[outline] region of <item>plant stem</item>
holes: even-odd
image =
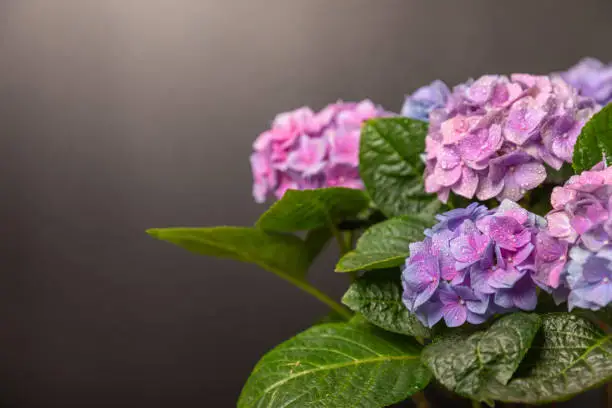
[[[348,320],[352,318],[353,314],[342,305],[331,298],[326,294],[322,292],[317,288],[304,281],[300,280],[288,279],[292,283],[298,287],[305,292],[311,295],[328,306],[340,315]]]
[[[414,403],[417,408],[430,408],[430,405],[428,401],[423,392],[418,392],[412,395],[412,399]]]
[[[349,246],[348,247],[345,238],[342,233],[337,227],[335,224],[330,224],[330,229],[335,238],[339,248],[340,253],[340,257],[341,257],[351,250]]]
[[[340,254],[340,258],[342,257],[352,249],[353,234],[352,230],[347,233],[342,231],[334,224],[330,223],[330,229],[336,240],[339,250]],[[356,272],[351,272],[346,274],[348,274],[351,281],[352,282],[356,280],[357,276]]]
[[[476,400],[472,400],[471,403],[472,401],[472,408],[481,408],[481,406],[480,402]]]
[[[344,231],[342,232],[344,235],[345,241],[346,247],[347,247],[349,251],[354,249],[354,241],[355,231]]]

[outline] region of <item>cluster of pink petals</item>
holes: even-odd
[[[451,191],[469,199],[476,197],[480,200],[495,198],[517,201],[529,190],[541,184],[546,178],[545,164],[559,170],[564,162],[571,162],[574,145],[582,127],[599,107],[592,99],[579,96],[578,92],[557,76],[536,76],[525,74],[514,74],[510,76],[488,75],[455,87],[444,108],[431,111],[429,132],[426,141],[426,156],[425,188],[427,192],[436,193],[441,201],[446,202]]]
[[[602,162],[591,170],[583,172],[579,175],[572,176],[563,186],[555,187],[551,195],[551,202],[553,209],[547,216],[549,225],[548,229],[552,236],[562,239],[569,243],[575,243],[579,235],[587,231],[592,219],[597,220],[602,217],[608,219],[607,212],[608,200],[612,198],[612,167],[605,168]],[[579,211],[584,209],[584,214]],[[610,222],[612,228],[612,218]]]
[[[358,167],[359,144],[361,124],[367,119],[390,115],[367,99],[358,103],[349,103],[339,102],[329,105],[319,112],[313,112],[309,107],[304,107],[277,115],[272,124],[272,128],[260,134],[253,145],[254,151],[250,158],[254,181],[253,196],[257,202],[263,202],[272,195],[280,199],[288,189],[300,190],[327,187],[344,187],[362,189],[363,184],[359,176]]]

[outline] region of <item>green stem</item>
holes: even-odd
[[[430,408],[430,405],[428,401],[423,392],[418,392],[412,395],[412,399],[414,403],[417,408]]]
[[[346,247],[349,251],[352,250],[353,250],[354,246],[353,247],[354,235],[354,231],[342,231],[343,236],[344,234],[344,239]]]
[[[472,408],[481,408],[481,406],[480,402],[476,400],[472,400],[471,403],[472,401]]]
[[[331,298],[326,294],[322,292],[317,288],[304,281],[290,279],[291,284],[292,283],[305,292],[313,296],[336,312],[347,320],[349,320],[353,317],[352,313],[348,310],[342,305]]]
[[[341,231],[337,228],[335,224],[330,224],[330,229],[335,238],[339,248],[340,253],[340,257],[344,256],[346,253],[350,251],[350,247],[347,245],[346,240]]]

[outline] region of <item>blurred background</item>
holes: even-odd
[[[317,110],[339,98],[349,101],[367,98],[398,112],[405,94],[439,77],[451,85],[485,73],[543,73],[567,68],[584,55],[612,61],[612,1],[518,0],[508,3],[486,1],[332,0],[0,0],[0,407],[232,407],[256,360],[267,350],[326,315],[325,307],[271,274],[250,265],[199,257],[146,236],[144,229],[164,226],[251,225],[265,208],[252,202],[249,160],[253,138],[267,128],[276,113],[308,104]],[[312,281],[338,298],[347,286],[346,277],[331,272],[336,249],[330,248],[312,271]],[[591,403],[601,396],[596,393],[579,400]]]

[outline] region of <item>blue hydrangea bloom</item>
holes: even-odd
[[[594,253],[576,246],[571,249],[569,255],[570,259],[567,265],[567,272],[566,281],[570,291],[568,297],[568,307],[570,311],[576,307],[593,310],[597,310],[608,305],[612,300],[612,248],[607,246]]]
[[[489,210],[480,204],[473,204],[463,209],[455,209],[437,216],[439,223],[427,231],[425,240],[410,245],[410,256],[406,261],[402,274],[404,304],[425,325],[430,327],[443,320],[448,327],[456,327],[465,323],[478,324],[484,322],[494,313],[502,313],[518,309],[533,310],[537,302],[536,283],[534,279],[535,265],[534,243],[537,235],[545,225],[544,220],[525,210],[513,202],[506,200],[497,209]]]
[[[401,111],[401,115],[410,118],[425,121],[429,121],[429,114],[432,110],[444,107],[450,94],[450,90],[446,84],[438,79],[429,84],[420,88],[406,98]]]

